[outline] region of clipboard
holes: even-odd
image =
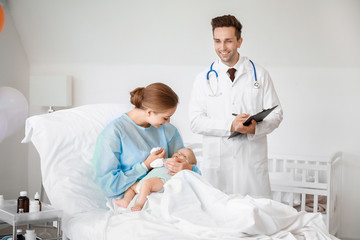
[[[249,126],[251,122],[253,119],[257,122],[260,122],[268,116],[278,105],[275,106],[271,108],[267,109],[266,109],[260,112],[249,117],[243,124],[245,126]],[[227,138],[229,139],[242,134],[243,133],[238,132],[234,132]]]

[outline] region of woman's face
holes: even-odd
[[[159,128],[162,125],[170,121],[171,116],[175,113],[177,107],[175,107],[162,112],[155,112],[150,109],[148,109],[149,113],[148,119],[148,123],[155,127],[155,128]]]

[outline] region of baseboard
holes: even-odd
[[[355,238],[347,237],[335,236],[338,238],[342,240],[360,240],[360,238]]]

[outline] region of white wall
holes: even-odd
[[[3,30],[0,35],[0,87],[11,87],[20,91],[26,98],[28,97],[29,81],[29,65],[27,58],[8,8],[4,4],[5,20],[5,24]],[[20,143],[22,139],[24,128],[22,128],[15,134],[3,140],[0,144],[0,194],[4,195],[5,199],[17,198],[21,190],[27,190],[28,165],[27,158],[27,146]]]
[[[223,1],[208,0],[190,1],[116,1],[112,0],[100,1],[67,0],[57,1],[35,0],[11,0],[10,7],[18,30],[25,47],[31,66],[31,74],[70,74],[74,76],[74,106],[92,103],[129,101],[129,91],[138,86],[145,86],[151,82],[160,81],[169,84],[180,95],[180,104],[173,121],[180,129],[185,141],[199,140],[198,136],[192,134],[188,128],[187,105],[191,86],[196,74],[210,64],[215,55],[212,46],[210,19],[215,16],[232,13],[244,24],[243,33],[244,41],[240,52],[267,68],[272,76],[284,109],[284,121],[276,131],[269,136],[269,147],[271,152],[317,155],[329,155],[338,149],[344,152],[343,206],[342,223],[339,235],[344,238],[358,238],[360,231],[357,224],[360,220],[360,192],[356,190],[356,182],[360,181],[360,149],[356,138],[360,131],[356,121],[360,116],[357,105],[360,101],[360,13],[360,0],[325,0],[309,1],[282,0],[264,1],[229,0]],[[34,167],[38,162],[37,155],[30,148],[29,165]],[[36,188],[39,178],[30,179],[29,187]],[[32,107],[32,114],[39,113],[41,109]]]

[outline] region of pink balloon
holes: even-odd
[[[0,142],[5,138],[13,134],[18,130],[25,125],[25,121],[28,115],[28,104],[26,99],[21,92],[13,88],[9,87],[0,87]]]

